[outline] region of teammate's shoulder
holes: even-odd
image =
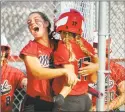
[[[28,42],[28,43],[23,49],[29,48],[33,48],[33,47],[37,46],[37,43],[31,40]]]
[[[82,36],[81,40],[85,45],[85,43],[89,44],[89,42],[83,37]]]
[[[64,60],[62,59],[68,60],[69,58],[69,51],[66,46],[62,40],[61,39],[58,43],[58,46],[54,53],[54,58],[56,59],[58,57],[60,61],[60,59]]]
[[[15,73],[24,73],[22,71],[17,68],[10,65],[7,65],[7,68],[10,73],[12,72]]]
[[[65,43],[61,40],[59,40],[57,50],[60,51],[67,51],[68,50]]]
[[[37,52],[37,50],[38,44],[35,42],[30,40],[28,44],[22,49],[19,56],[23,59],[24,57],[24,55],[36,56]]]

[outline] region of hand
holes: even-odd
[[[81,76],[82,75],[86,76],[96,72],[97,71],[99,67],[98,63],[86,62],[88,61],[84,62],[85,66],[86,64],[87,66],[81,68],[80,67],[78,72]]]
[[[81,80],[79,79],[78,78],[74,72],[71,72],[71,70],[65,69],[65,76],[66,76],[68,80],[68,84],[69,86],[73,86],[76,85],[77,82]]]
[[[92,107],[91,111],[94,112],[96,111],[96,106],[92,106]]]

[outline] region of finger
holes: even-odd
[[[79,71],[83,70],[90,69],[90,66],[89,65],[81,68],[79,68]]]
[[[79,68],[79,71],[84,69],[84,67],[80,67],[82,68]]]
[[[79,75],[84,76],[86,76],[91,75],[89,74],[85,73],[87,74],[82,73]]]
[[[70,87],[72,85],[68,84],[66,86]]]
[[[69,77],[68,80],[68,85],[70,86],[73,82],[71,77]]]
[[[82,62],[86,65],[89,65],[91,62],[86,61]]]
[[[68,83],[69,88],[73,83],[69,82],[71,83]]]
[[[73,84],[72,83],[71,88],[73,88]]]
[[[83,72],[81,71],[79,71],[78,74],[83,75]]]
[[[83,71],[79,71],[77,72],[81,75],[82,74],[87,74],[88,71],[86,70],[81,70]]]
[[[74,84],[74,80],[72,78],[67,84],[68,87],[70,87]]]
[[[75,85],[78,80],[77,81],[77,77],[74,77],[74,80],[73,85]]]
[[[78,81],[79,80],[75,80],[73,84],[74,87]]]
[[[68,84],[69,86],[74,85],[75,85],[75,80],[76,82],[77,78],[75,75],[74,77],[70,77],[69,80]]]
[[[81,76],[88,76],[90,74],[84,74]]]
[[[73,83],[73,86],[76,85],[77,82],[81,80],[76,77],[78,76],[76,76]]]

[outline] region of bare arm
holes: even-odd
[[[66,68],[72,72],[76,73],[75,72],[74,67],[72,64],[66,64],[62,66],[65,68]]]
[[[25,55],[24,60],[25,64],[28,71],[30,71],[31,74],[35,77],[39,79],[50,79],[64,75],[68,77],[68,84],[74,84],[72,85],[76,84],[73,82],[77,82],[79,80],[75,77],[77,76],[72,72],[67,69],[61,68],[56,69],[44,68],[42,67],[39,61],[36,57],[26,56]]]
[[[55,77],[64,75],[65,71],[65,69],[55,69],[43,68],[40,64],[39,60],[35,57],[27,56],[25,56],[24,60],[26,67],[28,70],[29,72],[30,70],[31,74],[37,78],[42,79],[48,79],[55,78]]]
[[[75,74],[75,72],[74,67],[72,64],[65,64],[64,63],[63,68],[69,69],[68,70]],[[76,77],[77,79],[77,76],[75,75]],[[77,83],[76,81],[75,84]],[[79,80],[78,79],[78,81],[79,81]]]
[[[63,88],[60,93],[64,98],[70,93],[72,89],[72,85],[69,85],[68,87],[67,82]],[[76,72],[74,70],[74,66],[71,64],[66,64],[64,65],[63,66],[63,67],[68,69],[73,72]],[[77,83],[77,82],[76,81],[76,83]]]

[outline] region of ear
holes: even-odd
[[[49,26],[49,22],[47,21],[45,21],[45,26],[48,27]]]

